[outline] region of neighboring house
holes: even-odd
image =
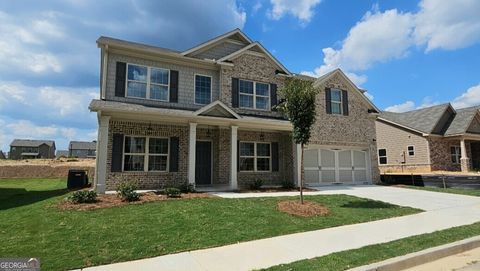
[[[0,150],[0,159],[6,159],[6,157],[3,151]]]
[[[9,159],[29,159],[44,158],[46,159],[55,158],[55,142],[51,140],[41,140],[19,139],[14,139],[10,145]]]
[[[480,106],[455,110],[449,103],[403,113],[381,112],[376,124],[379,165],[382,172],[391,172],[406,171],[419,172],[442,171],[461,171],[465,172],[475,169],[480,169],[480,117],[479,112]]]
[[[80,141],[71,141],[69,145],[69,149],[68,154],[69,157],[86,158],[94,158],[96,155],[96,148],[97,142],[95,141],[90,142]]]
[[[69,151],[67,150],[57,150],[56,153],[56,158],[67,157],[69,157]]]
[[[286,79],[297,76],[306,80],[314,80],[320,91],[317,97],[317,120],[312,130],[311,144],[305,150],[305,176],[307,183],[315,185],[337,183],[367,183],[379,181],[375,139],[375,120],[379,112],[367,97],[339,70],[335,70],[317,79],[293,74],[276,59],[258,42],[254,42],[241,31],[237,29],[182,52],[104,37],[98,39],[97,44],[101,49],[101,87],[100,100],[93,100],[88,108],[97,113],[99,123],[97,161],[95,186],[98,191],[113,190],[122,182],[133,181],[142,189],[156,189],[188,182],[198,187],[215,187],[219,189],[236,189],[247,186],[259,178],[267,185],[279,185],[286,181],[298,181],[302,170],[299,162],[300,148],[292,143],[292,126],[275,107],[281,99],[277,93],[283,86]]]

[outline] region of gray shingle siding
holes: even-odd
[[[246,46],[245,44],[240,44],[228,42],[224,42],[194,56],[197,58],[204,59],[215,59],[217,60],[234,52]]]
[[[107,78],[106,91],[106,100],[140,104],[150,106],[156,106],[168,108],[174,108],[194,110],[201,108],[204,105],[198,105],[194,103],[195,96],[194,89],[194,78],[195,74],[207,75],[212,77],[212,101],[218,100],[219,92],[219,71],[198,68],[181,65],[167,62],[157,61],[115,54],[109,54]],[[124,97],[115,97],[115,90],[116,63],[117,61],[146,66],[155,67],[179,71],[178,96],[178,103],[173,103],[147,99],[143,99]]]

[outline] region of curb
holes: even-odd
[[[480,247],[480,236],[474,237],[451,243],[431,248],[417,252],[389,259],[384,261],[362,266],[347,270],[348,271],[397,271],[402,270],[433,261]]]

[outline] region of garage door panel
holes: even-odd
[[[349,183],[353,182],[352,175],[352,171],[351,169],[349,170],[339,170],[339,182],[342,182]]]
[[[352,162],[351,151],[349,150],[338,151],[338,158],[339,166],[340,168],[344,167],[351,168],[352,166]]]
[[[318,169],[316,170],[305,170],[304,174],[305,180],[306,183],[311,184],[318,184],[319,182],[319,171]]]
[[[304,165],[306,168],[311,167],[318,168],[319,164],[318,159],[318,150],[314,149],[315,150],[305,150],[304,155]]]
[[[335,162],[335,152],[330,150],[326,150],[322,149],[323,150],[320,150],[321,161],[320,165],[323,167],[330,167],[334,168],[336,163]]]
[[[364,183],[362,182],[367,182],[367,174],[366,170],[355,170],[354,173],[355,182],[359,182]]]
[[[322,170],[321,173],[322,174],[321,179],[321,183],[323,184],[327,183],[331,183],[335,182],[335,172],[336,174],[335,170]]]
[[[366,166],[366,152],[362,151],[353,151],[353,162],[355,167],[360,167],[365,168]]]

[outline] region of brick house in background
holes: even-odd
[[[38,159],[36,158],[50,159],[55,158],[55,141],[51,140],[41,140],[19,139],[14,139],[10,145],[9,159],[15,159],[13,160],[22,159]]]
[[[480,106],[465,108],[455,110],[449,103],[402,113],[382,112],[376,123],[379,164],[381,172],[398,172],[402,171],[419,172],[442,171],[458,171],[467,172],[473,169],[480,169],[480,116],[479,112]]]
[[[305,176],[307,183],[314,185],[337,183],[366,183],[375,182],[379,180],[375,139],[375,120],[379,111],[364,94],[338,69],[317,79],[293,74],[276,59],[259,43],[253,41],[240,30],[236,29],[185,51],[177,51],[100,36],[96,43],[101,50],[101,91],[99,100],[93,100],[88,108],[97,113],[99,122],[97,160],[95,184],[97,191],[113,190],[121,182],[133,181],[142,189],[157,189],[187,182],[206,189],[237,189],[245,186],[257,179],[262,179],[266,185],[279,185],[287,181],[298,181],[302,171],[299,159],[300,147],[293,144],[291,136],[292,126],[275,107],[281,99],[278,94],[286,79],[297,76],[306,80],[313,80],[320,91],[317,97],[317,120],[314,126],[311,142],[305,153]]]

